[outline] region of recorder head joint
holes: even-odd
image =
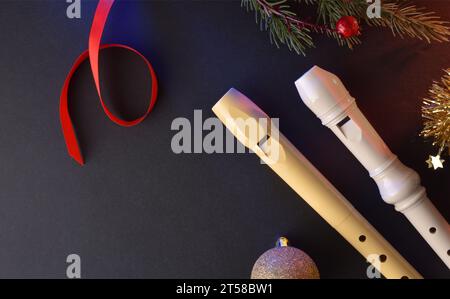
[[[271,120],[268,115],[249,99],[244,95],[232,87],[213,107],[212,110],[226,127],[232,132],[239,141],[247,147],[256,152],[258,150],[260,143],[265,142],[271,134]]]
[[[355,99],[351,96],[339,78],[335,75],[317,66],[314,66],[295,82],[299,94],[305,104],[322,122],[322,124],[327,125],[337,119],[342,118],[348,109],[355,103]]]

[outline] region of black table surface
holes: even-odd
[[[306,57],[270,45],[267,33],[259,31],[252,14],[241,8],[238,1],[117,1],[110,15],[103,41],[127,44],[141,51],[153,64],[160,80],[160,94],[154,110],[142,124],[132,128],[118,127],[106,117],[99,104],[88,63],[83,64],[75,76],[70,91],[71,110],[87,164],[81,168],[67,155],[59,121],[59,94],[66,75],[76,57],[85,50],[96,1],[82,1],[82,19],[67,19],[65,1],[2,1],[0,12],[0,197],[0,278],[66,278],[66,257],[74,252],[81,257],[82,278],[248,278],[255,260],[281,236],[287,236],[293,245],[307,252],[315,261],[323,278],[366,278],[367,264],[363,257],[323,220],[276,175],[252,154],[173,154],[171,122],[179,116],[193,120],[194,109],[201,109],[204,119],[214,116],[210,109],[231,86],[239,89],[273,117],[279,117],[281,131],[348,199],[421,274],[429,278],[450,278],[449,271],[405,218],[382,200],[374,183],[360,164],[329,130],[301,102],[293,82],[313,65],[318,65],[340,76],[369,120],[400,159],[419,173],[431,199],[448,220],[450,215],[449,187],[450,161],[439,171],[428,170],[425,160],[435,149],[418,135],[422,127],[421,102],[433,80],[441,77],[443,69],[450,66],[449,44],[396,38],[387,30],[363,27],[362,44],[352,51],[338,46],[335,41],[322,36],[315,36],[316,49],[309,50]],[[141,114],[148,102],[150,80],[143,61],[124,50],[107,50],[101,53],[101,71],[105,97],[112,109],[131,119]],[[450,20],[449,1],[420,1]]]

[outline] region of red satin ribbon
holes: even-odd
[[[100,45],[103,32],[110,10],[115,0],[100,0],[95,13],[89,37],[89,48],[78,57],[65,80],[60,97],[60,119],[63,133],[69,155],[81,165],[84,165],[84,161],[69,112],[68,105],[68,91],[71,79],[73,75],[83,61],[89,58],[93,77],[102,108],[111,121],[121,126],[128,127],[134,126],[142,122],[149,114],[153,108],[156,102],[158,90],[157,78],[153,68],[149,61],[138,51],[125,45],[115,44]],[[114,115],[108,108],[104,102],[101,94],[98,63],[99,59],[99,50],[112,47],[127,49],[141,57],[146,63],[150,73],[152,81],[152,86],[150,102],[146,112],[140,117],[134,120],[128,121],[122,119]]]

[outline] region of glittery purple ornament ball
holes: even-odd
[[[313,260],[304,252],[296,248],[288,246],[283,246],[271,249],[262,254],[255,263],[252,270],[251,277],[253,279],[319,279],[320,277],[318,269]]]

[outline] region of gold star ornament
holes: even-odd
[[[427,98],[423,99],[422,112],[422,116],[424,120],[424,127],[421,133],[421,136],[433,140],[432,145],[436,147],[438,151],[436,156],[429,156],[429,158],[426,162],[430,168],[438,169],[439,168],[443,168],[443,161],[439,155],[446,153],[450,156],[450,68],[448,68],[441,80],[441,82],[435,81],[429,91],[429,94]]]
[[[433,156],[430,155],[428,160],[425,162],[428,164],[428,168],[432,168],[435,170],[439,168],[443,168],[443,162],[445,162],[445,160],[441,159],[440,156],[441,155]]]

